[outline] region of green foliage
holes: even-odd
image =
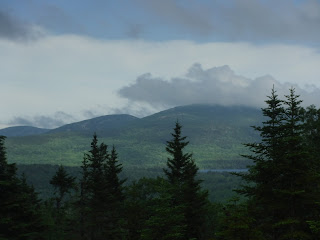
[[[76,178],[71,176],[67,173],[62,165],[60,165],[56,173],[52,178],[50,181],[50,184],[54,186],[55,191],[56,199],[55,197],[56,203],[57,210],[58,209],[60,209],[66,194],[70,193],[71,190],[76,188],[75,181]]]
[[[126,193],[127,199],[126,209],[128,222],[129,235],[129,239],[183,239],[183,233],[186,227],[183,222],[183,216],[178,206],[172,206],[171,202],[171,198],[168,193],[169,183],[164,179],[159,177],[155,179],[147,178],[141,178],[138,182],[134,182],[128,186]]]
[[[178,222],[176,227],[181,230],[184,225],[186,228],[185,232],[179,232],[184,239],[201,239],[202,228],[204,225],[204,219],[205,217],[208,193],[205,191],[201,190],[201,180],[197,179],[198,168],[195,164],[192,158],[192,154],[184,152],[184,148],[188,145],[189,141],[185,141],[186,137],[181,137],[181,126],[177,121],[172,135],[173,139],[167,142],[166,150],[170,156],[167,161],[167,167],[164,171],[170,185],[168,189],[168,197],[164,199],[169,199],[169,205],[173,208],[172,211],[180,211],[181,222]]]
[[[121,125],[113,127],[117,120],[103,125],[98,122],[98,126],[104,126],[114,130],[108,134],[100,131],[90,120],[78,123],[76,129],[86,129],[90,134],[96,130],[102,142],[115,144],[122,161],[127,167],[133,167],[139,165],[146,167],[164,167],[167,156],[163,149],[171,124],[177,119],[183,121],[185,134],[193,141],[186,148],[187,152],[192,152],[197,164],[200,168],[243,168],[251,162],[238,156],[242,153],[246,153],[246,149],[242,146],[242,142],[255,141],[258,136],[250,129],[250,125],[257,124],[262,120],[258,109],[242,107],[229,107],[198,105],[179,107],[164,111],[145,118],[128,121]],[[8,138],[7,142],[9,162],[15,162],[19,164],[55,164],[67,166],[80,166],[83,154],[91,140],[89,136],[67,125],[66,131],[54,132],[35,136],[15,137]]]
[[[16,175],[16,168],[14,164],[8,164],[6,158],[6,153],[4,145],[5,136],[0,136],[0,213],[0,239],[43,239],[41,232],[44,231],[44,226],[42,220],[42,215],[40,210],[40,202],[33,188],[27,185],[24,177],[20,180]]]
[[[143,230],[141,235],[141,239],[146,240],[178,240],[182,240],[186,239],[186,235],[187,229],[183,212],[183,206],[179,205],[173,205],[172,200],[170,195],[161,195],[157,200],[155,207],[152,212],[152,216],[146,220],[145,224],[145,228]]]
[[[216,172],[212,171],[204,172],[198,171],[198,178],[204,180],[201,184],[202,188],[208,190],[209,194],[209,200],[212,202],[223,202],[230,198],[235,194],[232,190],[237,188],[241,183],[241,179],[237,176],[232,175],[230,172]],[[46,200],[50,198],[54,195],[54,191],[53,186],[49,183],[51,179],[58,170],[59,166],[53,165],[27,164],[29,165],[17,165],[18,171],[18,175],[25,173],[29,185],[33,185],[40,198]],[[145,168],[142,166],[137,166],[135,167],[125,167],[119,175],[120,179],[127,179],[123,186],[129,186],[133,181],[137,181],[142,178],[156,178],[164,175],[162,168]],[[79,179],[81,178],[81,167],[76,167],[64,166],[64,168],[68,174]]]
[[[107,150],[107,146],[104,143],[98,144],[97,134],[94,134],[89,153],[84,155],[82,168],[81,191],[78,207],[80,215],[80,225],[81,231],[80,235],[82,239],[88,238],[93,240],[98,239],[120,239],[124,238],[125,232],[122,226],[124,224],[122,216],[123,211],[122,207],[124,198],[122,192],[122,185],[124,181],[119,181],[118,174],[122,171],[121,164],[117,164],[117,154],[114,147],[110,156]]]
[[[239,202],[239,197],[234,197],[223,207],[223,211],[219,219],[218,218],[219,224],[219,228],[216,234],[217,239],[226,240],[232,239],[233,240],[257,240],[255,239],[263,240],[265,239],[263,233],[258,230],[258,229],[253,227],[256,220],[250,216],[247,204],[243,202]]]
[[[280,100],[273,89],[266,102],[268,107],[262,109],[263,117],[262,124],[253,128],[260,134],[260,138],[254,138],[255,134],[250,135],[254,141],[246,145],[250,151],[244,151],[243,155],[248,159],[240,163],[252,162],[248,172],[234,174],[210,172],[200,173],[193,157],[204,156],[199,163],[210,168],[213,151],[222,158],[232,155],[234,149],[242,150],[237,145],[237,141],[227,139],[234,133],[238,136],[249,136],[242,132],[242,124],[248,123],[255,114],[250,109],[233,107],[226,113],[224,108],[198,107],[187,107],[174,109],[145,118],[142,125],[140,120],[134,119],[120,123],[122,131],[116,132],[109,125],[105,130],[113,136],[103,138],[121,146],[120,154],[129,156],[124,170],[118,160],[118,154],[114,146],[110,152],[104,143],[98,144],[96,133],[93,137],[90,150],[84,155],[81,168],[71,167],[40,165],[28,165],[20,166],[20,171],[26,170],[26,177],[18,178],[16,166],[7,162],[4,137],[0,137],[0,239],[45,239],[49,240],[80,239],[96,240],[109,239],[175,239],[179,240],[206,239],[227,240],[232,239],[255,240],[306,239],[317,240],[320,232],[320,200],[320,110],[312,106],[304,109],[300,106],[301,101],[292,88],[284,100]],[[87,141],[86,135],[69,134],[55,133],[35,137],[14,139],[18,145],[26,146],[30,143],[31,148],[25,147],[26,153],[37,144],[36,151],[40,154],[44,145],[51,146],[48,156],[54,155],[59,158],[57,162],[64,162],[65,152],[56,152],[62,142],[69,151],[71,157],[75,151],[80,156]],[[181,125],[177,121],[170,141],[166,145],[166,152],[159,150],[165,142],[166,126],[178,117],[190,125],[196,121],[200,124],[186,130],[194,138],[196,144],[191,145],[181,133]],[[39,178],[48,183],[37,187],[44,189],[51,188],[47,193],[47,201],[43,203],[39,201],[34,189],[27,184],[27,180],[39,184]],[[241,194],[226,203],[209,203],[206,188],[210,189],[210,199],[215,202],[232,196],[231,189],[242,183],[237,192]],[[240,118],[235,127],[229,128],[234,116],[238,116],[244,113],[248,114],[246,118]],[[239,166],[235,158],[228,161],[220,161],[220,166]],[[212,131],[225,136],[213,141],[210,140]],[[84,127],[91,121],[71,126],[70,131]],[[79,190],[69,194],[77,179],[79,183]],[[206,126],[207,119],[199,114],[208,111],[205,116],[214,119]],[[231,155],[220,152],[217,146],[221,149],[231,149]],[[56,197],[49,199],[48,195],[52,189]],[[166,168],[161,171],[160,166],[164,166],[167,158]],[[95,120],[97,124],[105,118]],[[217,121],[224,124],[214,126]],[[139,158],[144,151],[144,158]],[[80,138],[81,144],[77,145]]]
[[[317,151],[317,149],[306,143],[310,140],[310,130],[311,124],[305,124],[304,119],[310,119],[310,116],[304,117],[305,112],[300,105],[302,101],[299,98],[295,93],[294,89],[290,89],[290,94],[286,96],[285,100],[279,100],[273,88],[270,98],[266,102],[268,106],[263,109],[263,114],[266,118],[261,127],[254,127],[261,134],[261,142],[257,143],[247,144],[253,154],[245,156],[253,160],[254,165],[249,168],[248,174],[237,174],[250,184],[242,187],[238,192],[250,198],[249,202],[252,207],[251,213],[256,221],[256,227],[260,230],[265,233],[266,239],[313,239],[313,236],[307,223],[307,221],[315,216],[316,202],[319,198],[319,174],[314,170],[319,168],[319,163],[312,158],[312,152]],[[309,131],[304,130],[309,127]]]

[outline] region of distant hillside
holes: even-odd
[[[124,166],[133,167],[164,167],[167,157],[165,147],[166,141],[170,140],[172,130],[177,120],[183,125],[183,135],[187,135],[190,142],[187,150],[193,153],[196,163],[202,168],[244,168],[249,162],[239,156],[247,151],[242,144],[256,140],[258,136],[250,126],[260,124],[262,120],[260,109],[238,106],[231,107],[202,105],[191,105],[189,106],[178,107],[163,111],[144,118],[139,119],[128,115],[116,115],[106,116],[67,125],[38,136],[10,137],[6,141],[9,161],[24,164],[61,164],[73,166],[80,166],[83,157],[83,153],[89,150],[93,132],[97,132],[99,140],[104,142],[109,146],[114,144],[119,153],[119,157]]]
[[[91,119],[78,122],[65,125],[61,127],[49,131],[49,133],[79,133],[92,135],[94,132],[98,132],[101,135],[106,135],[113,134],[121,128],[125,127],[133,121],[139,118],[129,115],[125,114],[119,114],[117,115],[110,115],[102,116]]]
[[[9,137],[23,136],[36,135],[42,134],[47,132],[51,130],[50,129],[46,129],[38,128],[30,126],[18,126],[14,127],[10,127],[2,129],[0,129],[0,135],[6,136]]]

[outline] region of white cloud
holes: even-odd
[[[162,42],[99,40],[73,35],[63,35],[61,36],[47,36],[32,42],[23,43],[19,42],[12,42],[4,39],[0,40],[0,95],[1,123],[9,122],[13,117],[39,115],[50,115],[55,112],[62,111],[72,115],[79,120],[84,118],[83,111],[89,110],[102,114],[107,114],[113,111],[127,107],[130,102],[118,96],[117,91],[121,88],[134,83],[137,77],[145,73],[149,73],[162,79],[168,80],[174,77],[179,78],[183,77],[190,66],[197,62],[202,64],[204,69],[220,66],[227,65],[239,76],[243,76],[247,79],[252,79],[269,74],[281,83],[289,82],[296,84],[303,88],[305,84],[314,85],[320,88],[320,67],[320,54],[315,48],[293,45],[254,45],[246,43],[207,43],[203,44],[186,41],[172,41]],[[135,112],[139,112],[137,105],[135,105]]]
[[[174,78],[169,81],[166,81],[160,78],[155,78],[150,74],[145,74],[137,78],[135,84],[120,89],[119,94],[123,97],[135,102],[147,103],[157,107],[172,107],[181,105],[198,104],[238,105],[242,105],[256,107],[260,107],[264,106],[264,102],[274,86],[280,98],[283,99],[289,92],[289,88],[294,87],[299,95],[300,94],[305,101],[305,105],[317,104],[320,100],[320,92],[319,88],[314,88],[310,93],[293,84],[285,83],[281,83],[270,76],[265,76],[254,79],[250,79],[235,74],[228,66],[216,67],[205,70],[199,64],[195,64],[190,68],[186,78]]]

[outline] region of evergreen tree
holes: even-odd
[[[308,168],[309,174],[308,173],[310,183],[308,187],[310,191],[308,199],[313,200],[311,207],[313,208],[313,211],[309,212],[308,219],[307,223],[308,223],[312,232],[317,236],[319,235],[320,231],[320,177],[320,130],[320,109],[316,109],[316,108],[313,104],[304,111],[304,121],[305,123],[304,127],[305,139],[308,152],[310,156],[310,160]]]
[[[69,238],[73,234],[75,229],[74,225],[76,222],[75,218],[73,202],[70,194],[72,190],[76,189],[75,177],[70,176],[65,170],[61,164],[55,174],[50,181],[50,184],[53,185],[55,192],[54,191],[55,197],[46,202],[46,206],[47,214],[51,214],[52,220],[50,224],[51,228],[50,232],[53,239],[64,239]],[[66,195],[69,194],[69,196]]]
[[[56,203],[56,209],[60,209],[63,202],[66,196],[66,194],[70,193],[71,190],[75,188],[75,177],[70,176],[65,170],[63,166],[61,165],[60,165],[57,171],[50,181],[50,184],[54,186],[55,191],[56,199],[55,197]]]
[[[125,201],[126,217],[127,221],[128,237],[129,240],[140,240],[143,232],[143,239],[155,239],[151,236],[154,231],[157,231],[157,226],[152,223],[156,221],[155,219],[161,219],[161,216],[158,215],[159,211],[158,209],[162,207],[162,199],[168,188],[168,183],[165,179],[161,177],[157,177],[156,179],[152,178],[142,178],[137,181],[133,181],[130,185],[126,187],[125,192],[126,197]],[[165,215],[163,220],[161,221],[165,222],[172,214],[168,215]],[[170,228],[172,224],[166,228],[166,230]],[[167,234],[163,232],[164,238]]]
[[[284,114],[283,101],[279,99],[273,87],[271,94],[266,101],[267,107],[262,109],[262,112],[265,119],[261,126],[253,126],[255,130],[260,132],[261,142],[257,143],[250,143],[245,145],[254,153],[251,155],[243,155],[243,156],[252,160],[254,164],[250,166],[248,174],[245,173],[235,174],[240,176],[249,184],[236,191],[248,197],[253,217],[257,219],[255,223],[259,229],[267,233],[268,236],[275,239],[275,232],[273,226],[274,220],[274,216],[277,210],[273,204],[278,195],[274,191],[275,184],[278,174],[278,162],[282,160],[283,147],[281,143],[283,136],[283,124]]]
[[[105,167],[105,172],[104,172],[108,194],[108,198],[107,202],[109,219],[108,228],[105,237],[110,240],[115,239],[123,239],[126,234],[124,227],[125,224],[124,219],[124,200],[123,185],[126,180],[120,180],[119,175],[122,171],[122,164],[118,164],[118,155],[114,146],[112,147],[111,153],[106,162]]]
[[[114,146],[112,147],[111,153],[106,162],[105,167],[105,174],[107,185],[108,185],[108,189],[110,193],[116,200],[115,202],[123,202],[124,198],[123,189],[123,185],[126,180],[124,179],[120,180],[119,175],[122,171],[123,167],[122,168],[122,164],[118,163],[118,155]]]
[[[223,215],[219,219],[220,222],[219,225],[220,228],[217,234],[218,239],[229,240],[229,239],[236,240],[265,240],[264,236],[258,229],[253,227],[255,220],[251,215],[249,217],[248,206],[245,202],[240,202],[238,196],[228,201],[223,208]]]
[[[202,191],[200,186],[201,180],[197,179],[198,168],[194,162],[190,153],[184,153],[184,148],[189,144],[185,136],[181,136],[181,130],[182,126],[177,121],[172,135],[173,139],[167,142],[166,150],[170,156],[167,161],[167,167],[164,171],[170,184],[171,204],[179,209],[180,209],[184,222],[186,229],[184,235],[184,239],[202,239],[202,228],[204,225],[208,193],[206,191]]]
[[[107,150],[107,146],[102,142],[99,146],[98,143],[97,134],[94,134],[91,144],[91,148],[88,153],[85,154],[82,167],[83,171],[83,177],[81,183],[80,211],[81,230],[81,235],[83,239],[87,239],[96,240],[103,239],[106,230],[106,226],[107,218],[106,213],[107,209],[106,200],[108,198],[107,187],[104,175],[104,166],[107,159],[109,155]]]
[[[94,134],[89,153],[85,155],[82,164],[82,171],[83,175],[81,181],[81,190],[79,204],[78,204],[80,212],[80,234],[82,239],[98,240],[107,238],[110,239],[122,239],[124,234],[122,227],[123,220],[121,217],[123,201],[122,187],[123,181],[119,179],[118,175],[122,170],[121,164],[118,164],[117,155],[114,146],[110,156],[108,152],[107,147],[104,143],[98,144],[97,134]]]
[[[264,232],[266,239],[311,239],[312,235],[308,226],[307,221],[308,216],[312,213],[314,206],[314,190],[310,187],[315,175],[310,171],[312,163],[311,157],[308,152],[304,135],[303,111],[300,105],[301,101],[295,93],[294,89],[290,89],[290,93],[284,101],[279,100],[273,88],[271,95],[267,101],[267,108],[262,109],[263,113],[266,119],[260,127],[255,127],[256,130],[260,132],[261,142],[247,145],[254,154],[245,156],[253,160],[254,165],[250,167],[248,174],[238,174],[250,184],[242,187],[238,192],[249,197],[248,203],[251,209],[251,215],[256,219],[255,223],[257,228]]]
[[[0,239],[43,239],[42,233],[44,230],[44,226],[42,221],[41,204],[33,188],[27,185],[25,178],[19,179],[16,175],[16,168],[15,164],[7,164],[6,153],[4,143],[5,137],[0,135]]]
[[[142,240],[182,240],[189,239],[186,236],[187,227],[185,222],[185,218],[183,212],[183,205],[172,205],[172,196],[165,192],[161,192],[160,196],[154,200],[154,205],[151,211],[152,215],[146,220],[144,229],[142,230],[141,237]]]

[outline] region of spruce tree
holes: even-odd
[[[105,212],[107,208],[106,204],[106,200],[108,197],[107,188],[104,175],[104,166],[107,159],[109,155],[107,149],[107,147],[104,143],[98,144],[98,139],[96,134],[94,134],[91,144],[91,148],[88,153],[85,154],[82,167],[83,171],[83,177],[81,181],[80,211],[81,231],[81,237],[84,239],[89,239],[94,240],[103,239],[103,235],[105,234],[106,228],[107,217]]]
[[[118,155],[114,146],[113,147],[105,165],[105,172],[104,172],[108,194],[107,204],[108,208],[107,212],[109,216],[110,222],[109,220],[108,226],[105,237],[110,240],[115,239],[123,239],[126,234],[124,227],[125,224],[124,219],[124,196],[123,189],[124,189],[123,185],[126,180],[125,179],[121,180],[118,175],[122,172],[122,165],[118,161]]]
[[[247,144],[253,154],[245,156],[253,160],[253,165],[249,168],[249,172],[244,174],[238,174],[250,184],[242,187],[238,192],[248,197],[248,205],[251,210],[251,214],[256,220],[253,226],[260,229],[265,235],[266,239],[311,239],[312,235],[307,223],[307,218],[311,214],[315,199],[314,191],[312,188],[313,184],[311,180],[315,176],[311,170],[312,162],[305,139],[303,116],[303,110],[300,104],[302,102],[296,94],[294,89],[290,89],[290,93],[284,101],[279,100],[273,88],[271,95],[267,101],[267,107],[261,110],[266,118],[261,127],[255,127],[256,130],[260,132],[261,141],[257,143]]]
[[[5,138],[4,136],[0,136],[0,239],[43,239],[42,233],[46,229],[42,221],[41,204],[33,188],[28,185],[24,177],[21,179],[17,177],[15,164],[8,164],[6,157],[6,153],[4,144]]]
[[[75,199],[73,199],[71,194],[72,190],[76,190],[76,186],[75,177],[69,175],[61,164],[52,178],[51,177],[50,183],[54,188],[54,198],[53,198],[46,202],[46,209],[48,214],[51,213],[51,231],[53,239],[66,239],[74,234],[76,220],[79,216],[75,215],[74,208]],[[75,191],[72,192],[75,193]]]
[[[183,152],[185,148],[189,143],[186,139],[186,137],[181,135],[181,130],[182,126],[177,121],[172,135],[173,139],[167,142],[166,150],[170,156],[167,161],[167,167],[164,171],[170,185],[171,202],[172,206],[178,206],[183,217],[184,224],[186,227],[184,235],[184,239],[201,239],[202,235],[201,234],[204,223],[208,195],[207,191],[202,191],[200,186],[201,180],[197,179],[198,168],[192,158],[192,154]]]
[[[113,148],[110,156],[107,147],[104,143],[98,144],[98,139],[96,134],[94,134],[91,144],[91,148],[89,153],[85,154],[82,164],[82,173],[80,199],[78,204],[80,216],[80,226],[81,224],[80,234],[82,239],[87,239],[96,240],[108,238],[109,239],[122,239],[124,234],[122,227],[123,220],[121,215],[123,202],[122,185],[124,181],[119,179],[118,175],[122,170],[121,164],[118,164],[117,155],[115,148]]]
[[[55,191],[56,199],[55,197],[56,203],[56,208],[59,209],[61,208],[66,196],[66,194],[70,193],[71,190],[75,188],[75,177],[70,176],[65,170],[63,166],[61,165],[60,165],[57,171],[50,181],[50,184],[53,185]]]
[[[248,184],[237,190],[237,192],[248,197],[251,208],[251,213],[256,221],[256,226],[264,232],[271,238],[275,238],[276,234],[273,227],[274,221],[274,216],[278,209],[273,206],[273,204],[278,195],[274,192],[275,182],[279,173],[278,172],[278,162],[282,160],[283,147],[281,143],[283,136],[283,126],[284,114],[283,101],[279,99],[273,87],[271,94],[266,101],[267,107],[262,109],[262,113],[265,119],[261,126],[253,126],[255,130],[260,132],[261,141],[260,142],[245,144],[253,154],[243,156],[252,160],[253,161],[253,165],[249,167],[248,173],[236,174],[242,177]]]
[[[310,181],[309,189],[312,189],[310,199],[313,199],[314,203],[313,210],[308,216],[308,223],[312,231],[315,235],[319,235],[320,231],[320,201],[319,203],[320,195],[320,135],[320,109],[318,109],[313,105],[309,106],[304,113],[305,129],[304,127],[306,145],[308,148],[308,153],[309,151],[311,161],[309,163],[309,183]]]

